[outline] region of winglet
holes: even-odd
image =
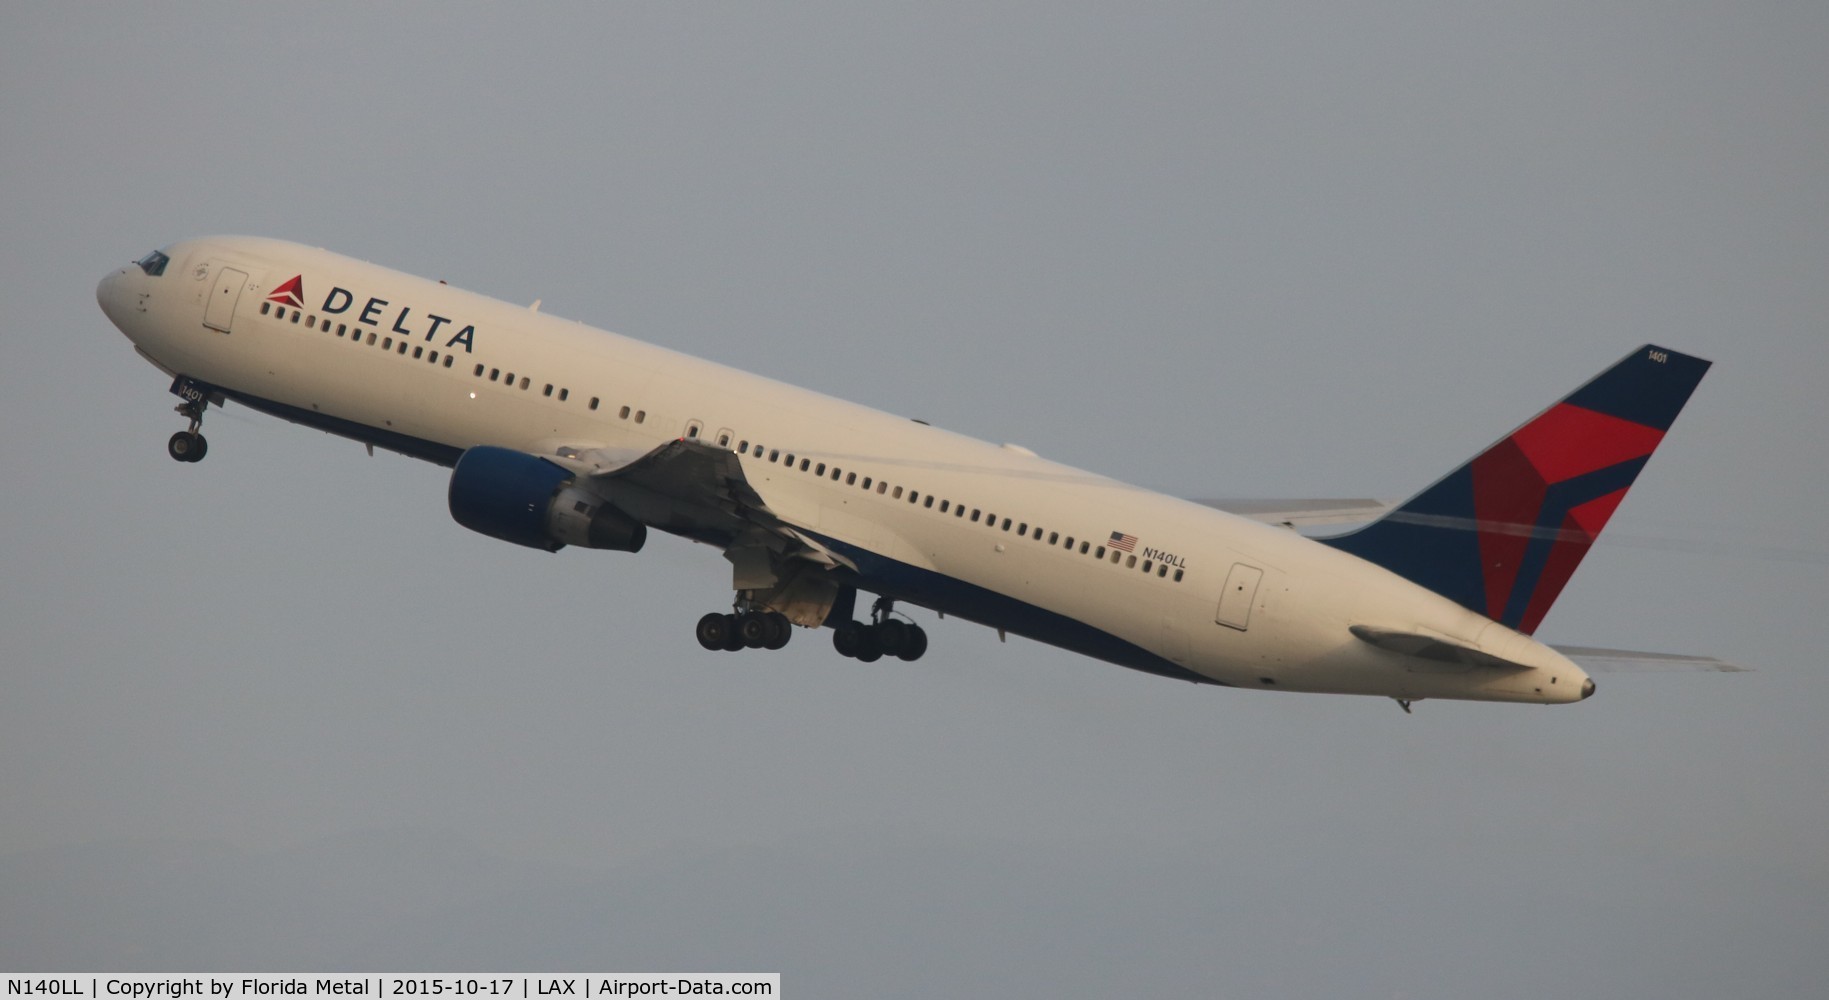
[[[1326,540],[1329,544],[1384,567],[1526,635],[1533,633],[1712,363],[1653,345],[1645,345],[1382,519],[1358,531]]]

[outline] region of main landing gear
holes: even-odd
[[[174,460],[192,463],[201,461],[207,452],[207,441],[199,431],[204,412],[209,404],[208,396],[201,393],[184,392],[175,387],[173,391],[179,394],[185,401],[175,408],[176,412],[190,419],[189,430],[174,433],[168,442],[168,453]]]
[[[894,603],[888,598],[880,598],[873,607],[870,624],[850,620],[836,627],[833,638],[834,647],[841,655],[872,663],[886,655],[912,662],[920,658],[926,651],[928,644],[925,632],[919,625],[891,617]]]
[[[779,612],[749,611],[728,614],[712,613],[704,615],[697,624],[696,636],[701,646],[707,650],[780,649],[786,645],[792,634],[792,627],[788,619]]]

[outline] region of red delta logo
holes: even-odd
[[[275,288],[268,296],[266,300],[284,305],[303,308],[302,274],[292,278]]]

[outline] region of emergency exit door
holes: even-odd
[[[1219,601],[1215,619],[1216,623],[1242,631],[1247,630],[1252,609],[1263,573],[1262,569],[1237,562],[1230,570]]]
[[[228,333],[239,298],[246,286],[248,275],[244,272],[224,266],[219,272],[214,287],[207,303],[203,322],[206,327]]]

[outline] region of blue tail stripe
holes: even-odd
[[[1646,345],[1636,353],[1581,387],[1567,399],[1569,403],[1664,431],[1668,430],[1712,362],[1652,345]]]
[[[1509,627],[1518,628],[1541,583],[1542,575],[1557,541],[1556,533],[1562,529],[1569,511],[1575,507],[1618,490],[1628,488],[1649,460],[1649,456],[1622,463],[1551,486],[1547,489],[1536,527],[1541,532],[1530,541],[1522,557],[1520,568],[1499,621]]]

